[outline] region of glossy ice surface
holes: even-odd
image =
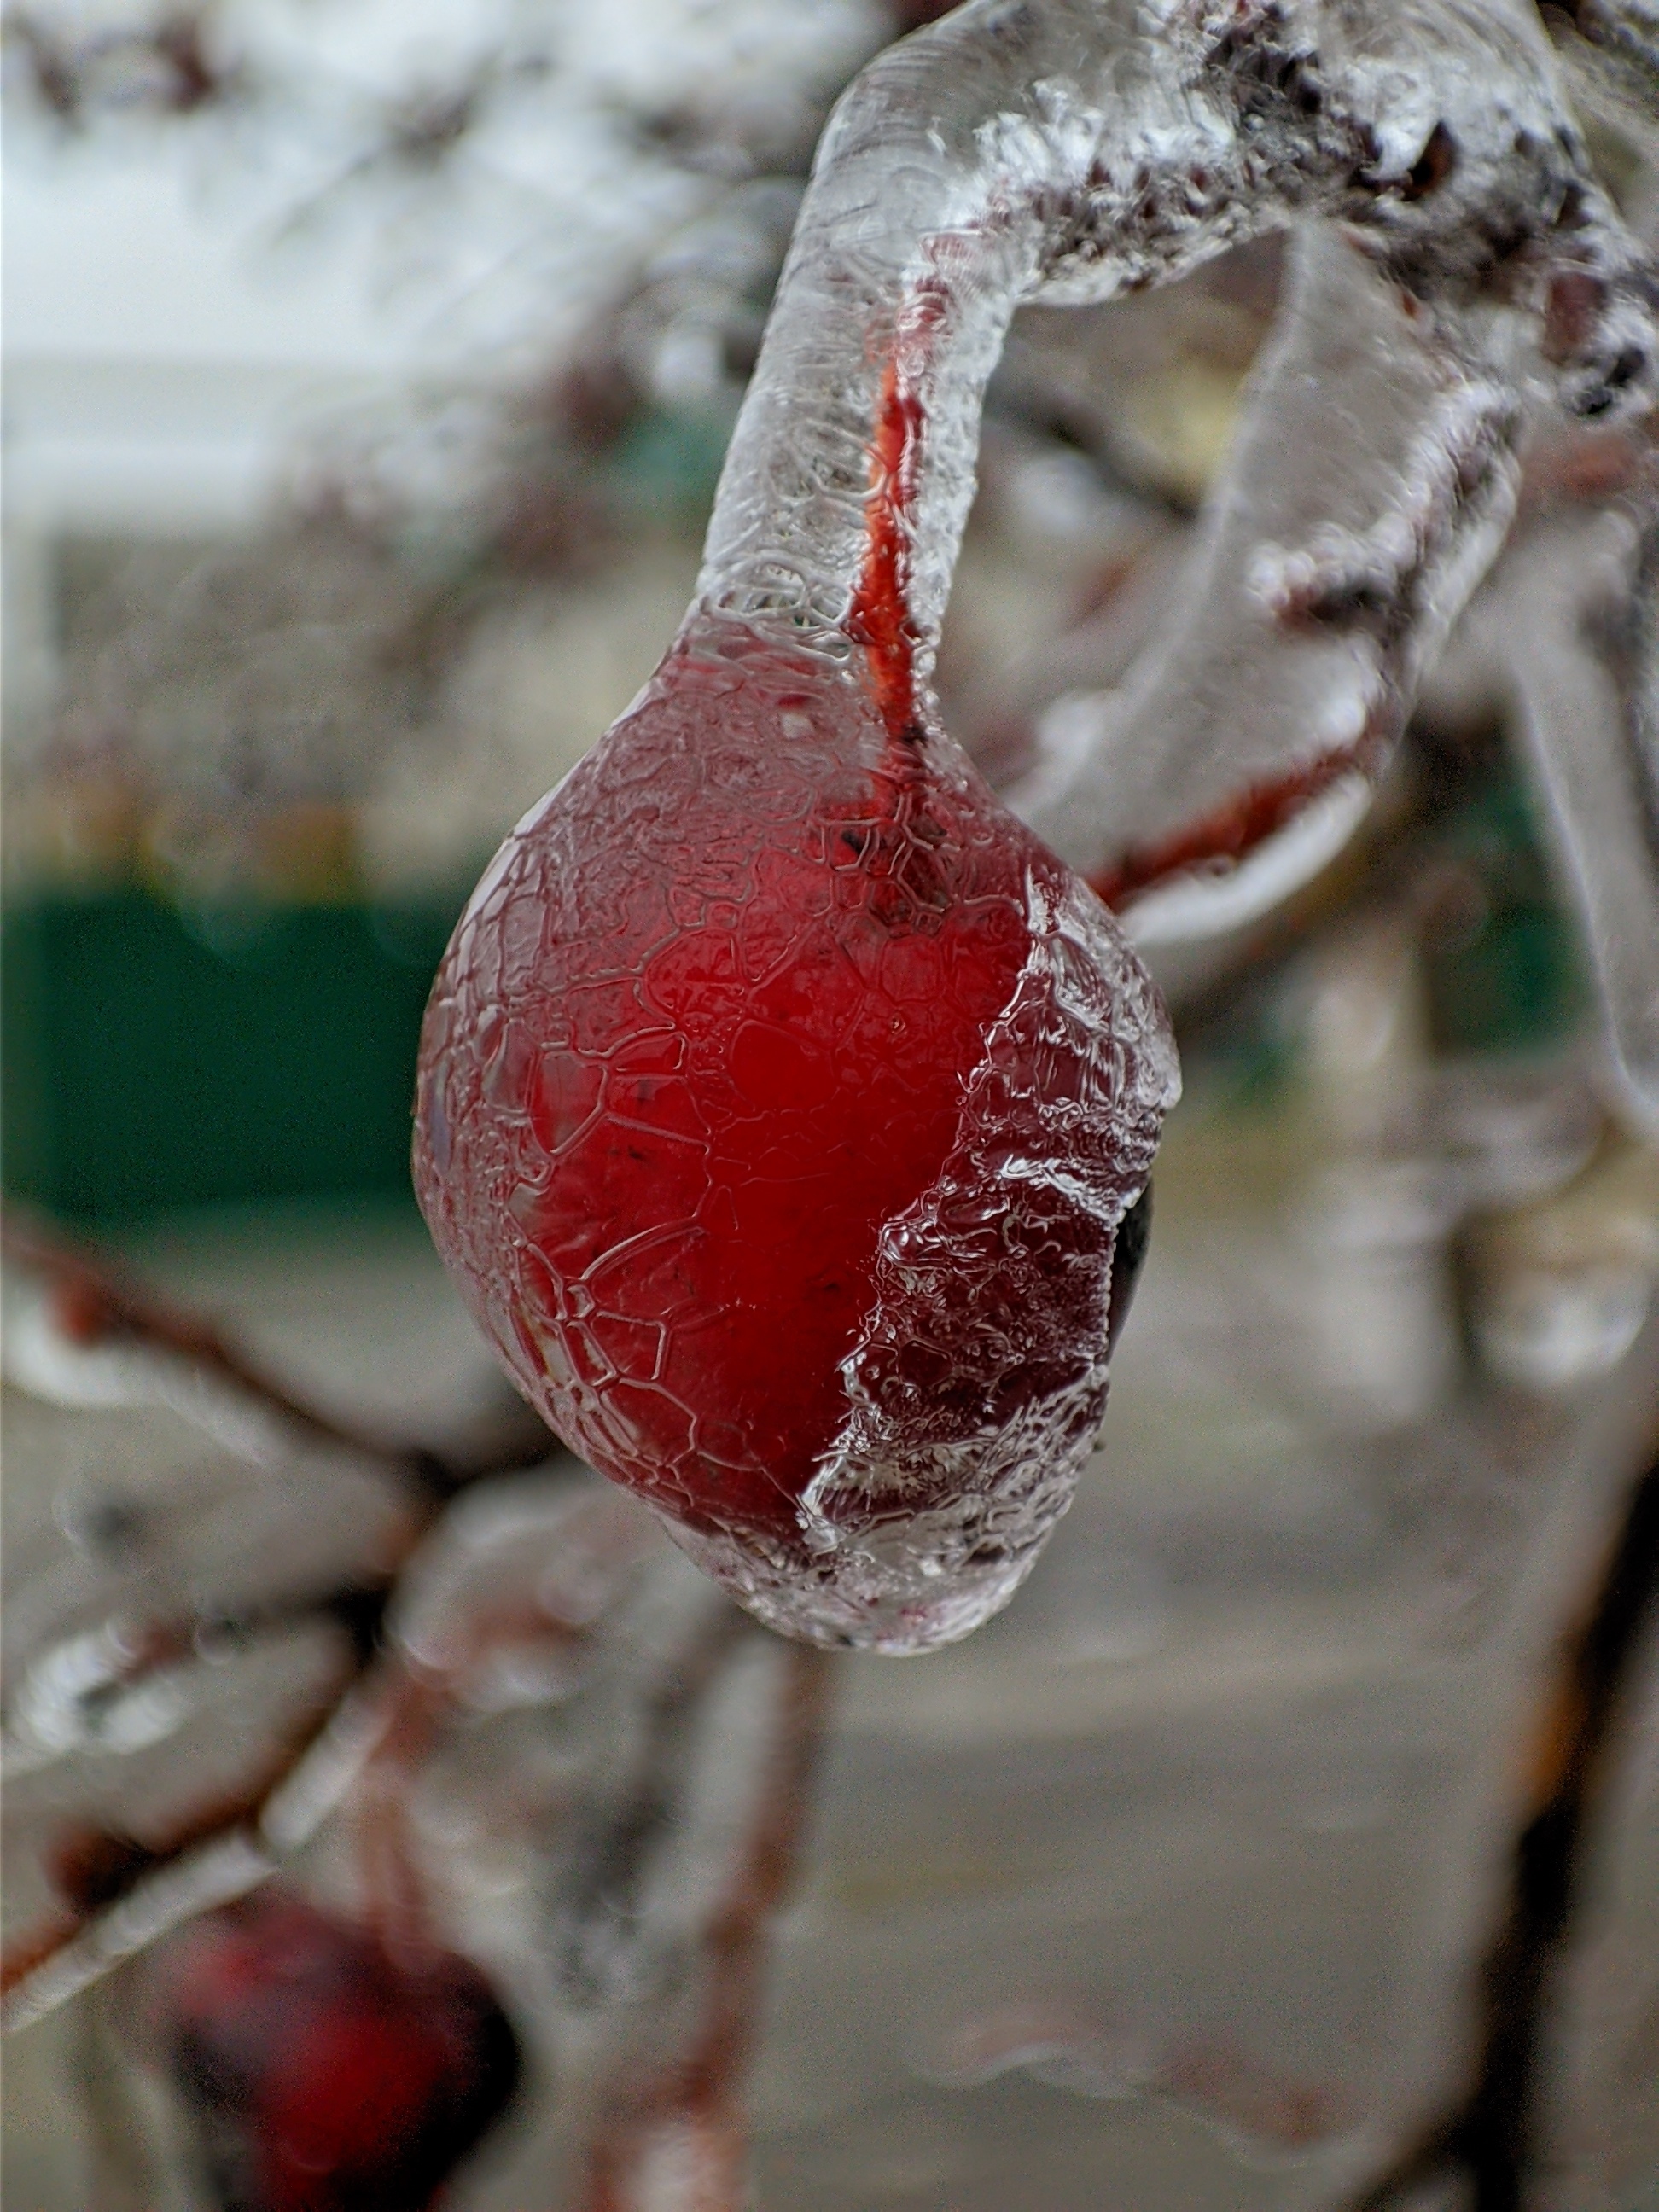
[[[484,1327],[541,1411],[596,1466],[650,1499],[690,1553],[773,1626],[817,1639],[910,1651],[966,1633],[1008,1598],[1066,1503],[1103,1411],[1114,1231],[1144,1183],[1176,1075],[1158,1000],[1104,908],[999,805],[942,731],[890,732],[856,674],[720,619],[688,633],[635,709],[511,838],[477,891],[442,968],[426,1027],[416,1159],[422,1204]]]

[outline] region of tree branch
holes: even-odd
[[[1452,2111],[1432,2124],[1354,2204],[1353,2212],[1386,2212],[1431,2180],[1461,2173],[1473,2187],[1475,2212],[1522,2212],[1536,2150],[1545,2013],[1579,1894],[1592,1820],[1608,1774],[1617,1729],[1643,1635],[1659,1610],[1659,1441],[1655,1437],[1652,1458],[1631,1490],[1619,1528],[1578,1622],[1562,1639],[1558,1666],[1534,1731],[1531,1792],[1512,1850],[1504,1908],[1478,1978],[1480,2027],[1471,2087]]]
[[[54,1322],[70,1343],[83,1350],[126,1345],[179,1359],[251,1401],[309,1443],[339,1446],[380,1464],[419,1498],[441,1503],[477,1480],[539,1464],[562,1449],[558,1440],[538,1421],[533,1435],[472,1458],[385,1435],[327,1413],[270,1374],[216,1325],[130,1281],[106,1260],[36,1224],[21,1229],[9,1220],[0,1229],[0,1250],[15,1265],[45,1277],[50,1287]]]
[[[62,1832],[47,1851],[47,1869],[64,1905],[11,1945],[0,1960],[6,2027],[20,2027],[62,2002],[131,1952],[197,1910],[252,1886],[273,1869],[286,1846],[275,1836],[286,1794],[300,1786],[307,1761],[343,1723],[348,1700],[380,1662],[386,1609],[403,1570],[457,1492],[480,1479],[539,1463],[557,1446],[550,1433],[468,1464],[422,1446],[386,1439],[324,1413],[265,1372],[214,1325],[129,1283],[100,1260],[45,1232],[7,1224],[0,1232],[6,1257],[47,1279],[58,1328],[81,1348],[127,1343],[183,1362],[249,1399],[304,1438],[345,1447],[393,1473],[410,1492],[408,1507],[377,1571],[311,1595],[198,1612],[154,1623],[125,1641],[106,1686],[121,1690],[191,1656],[205,1636],[257,1637],[308,1620],[331,1621],[342,1632],[345,1650],[332,1692],[317,1702],[241,1785],[182,1816],[160,1838],[146,1840],[94,1824]]]

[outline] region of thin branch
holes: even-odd
[[[435,1501],[400,1530],[381,1578],[349,1582],[311,1598],[278,1601],[237,1613],[206,1613],[156,1625],[133,1640],[131,1660],[111,1677],[110,1687],[126,1689],[162,1667],[178,1664],[213,1632],[254,1636],[307,1620],[331,1620],[342,1632],[344,1653],[332,1686],[240,1785],[192,1808],[154,1841],[94,1824],[72,1827],[58,1834],[46,1851],[46,1870],[64,1904],[9,1946],[0,1959],[0,1988],[7,2029],[22,2027],[71,1995],[133,1947],[118,1936],[107,1960],[99,1960],[108,1929],[132,1918],[143,1894],[197,1854],[241,1848],[248,1861],[249,1886],[276,1863],[266,1835],[270,1812],[324,1738],[338,1726],[349,1694],[363,1682],[379,1659],[386,1608],[398,1572],[434,1523],[441,1510]],[[147,1941],[197,1908],[191,1904],[181,1912],[163,1910],[141,1940]],[[79,1967],[64,1955],[78,1949],[87,1954]]]
[[[789,1644],[780,1656],[785,1676],[771,1755],[762,1788],[759,1812],[739,1869],[706,1929],[704,1942],[714,1996],[705,2025],[679,2071],[680,2098],[686,2110],[710,2109],[731,2103],[746,2065],[758,2026],[760,1985],[771,1922],[792,1888],[829,1716],[831,1655],[815,1647]]]
[[[316,1601],[314,1613],[334,1616],[346,1630],[348,1651],[331,1693],[319,1699],[247,1782],[189,1813],[153,1844],[90,1825],[61,1835],[48,1855],[48,1868],[65,1904],[16,1942],[0,1966],[7,2028],[26,2026],[185,1918],[254,1886],[305,1841],[354,1788],[363,1794],[364,1844],[402,1850],[403,1838],[374,1832],[387,1801],[427,1753],[467,1674],[500,1642],[533,1639],[566,1650],[580,1649],[597,1632],[602,1616],[580,1625],[545,1608],[512,1602],[483,1612],[441,1664],[384,1650],[379,1633],[386,1603],[424,1530],[408,1534],[383,1587],[348,1586]]]
[[[613,1984],[625,1977],[616,1954],[627,1948],[627,1931],[638,1925],[641,1894],[654,1846],[671,1828],[691,1753],[693,1723],[737,1644],[756,1632],[752,1619],[723,1599],[682,1644],[646,1705],[635,1770],[592,1832],[578,1844],[562,1887],[557,1916],[566,1931],[561,1948],[561,1980],[566,1994],[580,2004],[592,2004],[615,1993]]]
[[[703,1990],[701,2008],[680,2051],[639,2081],[637,2052],[626,2052],[611,2079],[590,2154],[586,2212],[639,2212],[650,2201],[653,2154],[668,2148],[686,2188],[680,2201],[701,2212],[735,2212],[745,2202],[746,2129],[741,2110],[742,2085],[757,2039],[772,1925],[793,1883],[829,1714],[832,1655],[814,1647],[787,1644],[777,1650],[781,1675],[766,1769],[734,1872],[702,1930],[699,1947]]]
[[[401,1572],[457,1492],[475,1480],[544,1462],[555,1440],[539,1431],[532,1448],[514,1448],[467,1467],[424,1447],[387,1441],[325,1414],[265,1373],[211,1323],[131,1285],[99,1260],[46,1234],[7,1224],[1,1232],[7,1257],[47,1278],[62,1332],[82,1348],[128,1343],[181,1361],[240,1393],[305,1437],[346,1447],[393,1471],[412,1494],[379,1571],[313,1595],[199,1612],[152,1624],[128,1639],[106,1686],[124,1691],[160,1668],[179,1664],[212,1636],[256,1637],[309,1620],[331,1620],[343,1632],[346,1652],[334,1685],[242,1785],[185,1815],[158,1839],[145,1840],[97,1826],[69,1830],[51,1846],[47,1865],[64,1905],[13,1942],[0,1960],[6,2026],[22,2026],[90,1982],[118,1958],[198,1908],[198,1894],[216,1902],[264,1877],[281,1854],[270,1838],[274,1812],[299,1783],[308,1759],[341,1725],[349,1698],[380,1660],[385,1613]],[[203,1861],[196,1889],[190,1869]]]
[[[444,1501],[475,1480],[540,1464],[562,1447],[538,1422],[535,1434],[474,1462],[421,1443],[387,1437],[324,1411],[269,1373],[215,1324],[137,1285],[101,1257],[36,1225],[21,1229],[9,1220],[0,1227],[0,1250],[18,1266],[44,1276],[52,1287],[54,1320],[64,1336],[81,1350],[125,1344],[181,1360],[246,1398],[310,1442],[342,1447],[389,1468],[417,1498]]]
[[[491,1650],[508,1643],[534,1643],[573,1654],[591,1642],[593,1623],[580,1626],[542,1606],[510,1598],[469,1616],[461,1636],[439,1664],[404,1656],[390,1674],[380,1702],[378,1729],[355,1778],[352,1835],[365,1903],[364,1917],[391,1955],[416,1956],[436,1948],[434,1874],[421,1864],[410,1812],[411,1792],[420,1769],[431,1756],[443,1723],[454,1709],[460,1684]]]
[[[1355,2203],[1354,2212],[1386,2212],[1433,2180],[1461,2172],[1473,2187],[1475,2212],[1522,2212],[1536,2151],[1545,2015],[1561,1951],[1581,1894],[1590,1824],[1606,1781],[1632,1667],[1649,1624],[1659,1612],[1659,1439],[1655,1455],[1631,1491],[1620,1527],[1578,1624],[1562,1639],[1558,1668],[1535,1729],[1532,1790],[1513,1849],[1504,1911],[1484,1960],[1480,1978],[1480,2030],[1471,2088],[1450,2113],[1438,2120]]]
[[[313,1624],[333,1626],[366,1664],[379,1650],[385,1615],[398,1571],[429,1525],[424,1519],[389,1540],[392,1554],[379,1572],[346,1579],[318,1591],[290,1594],[236,1606],[206,1606],[169,1617],[105,1625],[101,1672],[76,1680],[67,1701],[83,1713],[123,1697],[155,1675],[176,1669],[226,1644],[245,1647],[264,1637]]]
[[[368,1671],[366,1659],[353,1649],[330,1695],[320,1698],[240,1787],[196,1807],[153,1844],[105,1827],[86,1826],[60,1837],[51,1856],[52,1871],[65,1898],[64,1905],[10,1946],[0,1965],[4,2027],[9,2032],[27,2026],[96,1980],[121,1960],[197,1911],[243,1893],[275,1869],[280,1855],[271,1836],[273,1812],[310,1757],[338,1724],[347,1693]]]

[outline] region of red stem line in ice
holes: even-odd
[[[884,368],[871,445],[867,536],[863,565],[847,619],[847,634],[866,649],[877,703],[890,734],[896,742],[914,745],[922,736],[915,664],[917,637],[909,598],[915,506],[927,416],[919,379],[933,337],[944,319],[946,301],[941,286],[924,285],[902,316],[891,353]]]
[[[901,742],[914,742],[919,733],[914,662],[915,639],[908,604],[910,556],[909,521],[924,416],[921,404],[895,358],[887,364],[872,453],[872,490],[865,561],[847,622],[848,633],[867,650],[877,703],[891,737]]]

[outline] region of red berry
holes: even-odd
[[[419,2212],[501,2112],[515,2089],[520,2062],[514,2033],[487,1982],[470,1961],[441,1952],[409,1963],[392,1957],[370,1931],[342,1922],[276,1885],[198,1920],[155,1962],[149,2013],[155,2039],[202,2136],[220,2203],[235,2212]]]
[[[686,633],[636,707],[511,836],[477,890],[440,970],[424,1030],[414,1164],[426,1217],[482,1323],[541,1412],[600,1469],[657,1505],[686,1547],[775,1626],[823,1639],[908,1650],[965,1632],[1007,1597],[1064,1505],[1103,1411],[1115,1228],[1144,1184],[1175,1073],[1164,1014],[1142,969],[1095,896],[1003,809],[945,732],[890,714],[859,676],[718,619]]]

